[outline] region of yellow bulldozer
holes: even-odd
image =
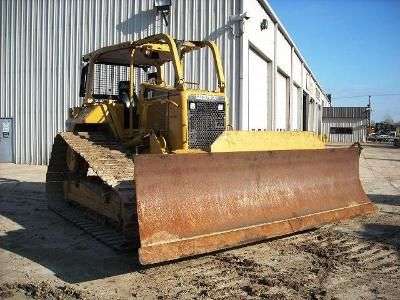
[[[50,207],[55,200],[62,199],[75,204],[101,218],[124,234],[127,240],[138,253],[140,264],[151,264],[210,252],[315,228],[323,224],[373,212],[375,208],[362,189],[358,173],[358,149],[353,147],[340,149],[327,149],[318,136],[311,132],[233,131],[228,123],[224,74],[219,51],[215,43],[208,41],[178,41],[165,34],[158,34],[143,39],[102,48],[84,56],[79,96],[83,97],[83,105],[70,109],[65,131],[55,137],[48,169],[46,189]],[[210,51],[218,84],[214,91],[202,89],[195,83],[185,81],[184,70],[185,55],[201,49]],[[166,65],[174,76],[171,84],[164,79]]]

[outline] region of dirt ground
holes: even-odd
[[[0,164],[0,299],[112,299],[144,298],[153,299],[200,298],[209,299],[226,298],[243,299],[399,299],[400,281],[400,149],[382,145],[368,145],[363,151],[360,163],[360,174],[364,188],[370,198],[379,207],[379,212],[372,216],[323,227],[313,231],[195,258],[148,268],[139,268],[135,255],[118,254],[55,214],[48,210],[44,194],[45,167]]]

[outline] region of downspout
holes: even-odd
[[[304,104],[304,85],[305,87],[304,80],[304,64],[300,59],[301,65],[301,85],[300,83],[301,98],[299,99],[300,103],[299,112],[300,110],[299,117],[299,125],[298,123],[299,129],[300,131],[304,131],[305,129],[303,125],[304,123],[304,110],[305,108],[303,104]]]
[[[287,102],[288,111],[287,113],[288,117],[287,126],[287,130],[291,131],[292,130],[294,129],[293,118],[293,113],[295,110],[293,106],[294,101],[293,86],[293,63],[294,49],[292,45],[291,47],[291,63],[290,61],[291,66],[289,83],[288,104]]]
[[[236,119],[235,123],[236,123],[235,129],[243,130],[244,126],[242,117],[241,112],[243,112],[243,106],[244,100],[246,96],[245,94],[244,81],[244,49],[245,45],[244,38],[245,33],[244,32],[244,28],[242,28],[243,33],[240,37],[239,60],[239,72],[240,76],[239,81],[239,96],[237,100],[236,99],[235,111]],[[244,1],[246,0],[238,0],[239,2],[240,9],[239,14],[243,13],[244,11]],[[238,26],[243,26],[242,24]]]
[[[272,123],[271,130],[276,130],[276,87],[277,67],[277,40],[278,24],[276,21],[274,24],[274,53],[273,57],[274,57],[273,63],[272,78],[272,98],[271,100],[272,104],[271,108],[272,106],[271,117],[272,115],[271,121]]]

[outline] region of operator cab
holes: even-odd
[[[113,117],[110,109],[111,123],[119,122],[122,129],[115,129],[115,133],[120,139],[124,139],[127,134],[125,130],[129,131],[130,136],[135,135],[134,131],[151,131],[156,133],[158,137],[164,139],[171,149],[206,149],[225,128],[225,99],[224,92],[225,88],[224,77],[218,49],[213,42],[205,41],[174,41],[168,35],[161,34],[134,42],[127,42],[103,48],[83,56],[84,65],[81,73],[80,96],[83,97],[84,106],[90,104],[113,105],[113,111],[118,111],[123,117]],[[184,78],[194,79],[193,72],[189,72],[185,78],[185,60],[191,60],[192,64],[205,58],[211,62],[207,76],[188,81]],[[190,56],[201,49],[211,50],[204,55]],[[213,83],[211,88],[206,88],[198,83],[203,78],[208,84]]]

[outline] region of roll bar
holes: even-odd
[[[161,33],[144,38],[136,41],[126,42],[115,45],[104,47],[83,56],[82,60],[88,63],[88,67],[86,81],[87,82],[85,90],[85,102],[87,102],[89,98],[92,98],[94,73],[94,65],[101,55],[117,50],[130,49],[131,54],[132,53],[141,46],[147,44],[167,44],[168,46],[171,57],[171,61],[174,67],[175,81],[175,87],[182,90],[186,89],[185,84],[182,59],[185,54],[197,48],[207,47],[211,50],[218,80],[218,89],[221,93],[225,91],[225,81],[219,48],[213,41],[189,41],[197,47],[184,52],[179,49],[177,45],[177,41],[167,34]]]

